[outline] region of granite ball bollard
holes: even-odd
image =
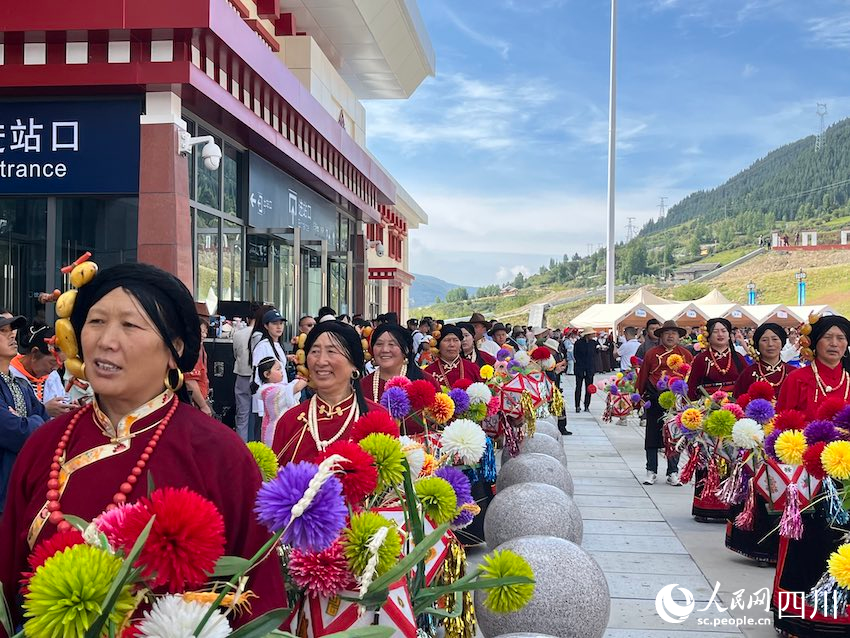
[[[540,433],[550,436],[557,441],[560,441],[562,436],[556,424],[554,424],[548,421],[543,421],[537,420],[535,428],[535,436]]]
[[[531,535],[540,535],[562,538],[578,544],[582,543],[583,533],[583,523],[580,512],[571,497],[559,488],[541,483],[530,482],[513,485],[498,491],[489,505],[484,520],[484,536],[489,547],[492,548],[513,539]]]
[[[526,437],[520,445],[520,449],[519,454],[530,453],[540,453],[549,455],[557,459],[566,467],[567,463],[566,453],[560,440],[556,440],[549,436],[543,435],[544,436]],[[502,451],[501,462],[504,467],[512,458],[507,448]]]
[[[610,594],[604,574],[593,558],[579,546],[564,539],[541,536],[530,536],[512,540],[497,546],[496,550],[510,550],[524,557],[532,568],[536,583],[532,599],[521,611],[505,614],[494,613],[485,607],[486,591],[476,591],[474,597],[476,613],[481,631],[486,638],[509,635],[549,635],[561,638],[601,638],[605,632],[610,616]]]
[[[531,452],[519,455],[510,462],[502,467],[497,477],[497,492],[516,484],[534,482],[546,484],[559,488],[570,496],[574,495],[574,484],[570,473],[559,460],[549,455]]]

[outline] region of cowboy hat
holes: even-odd
[[[495,332],[501,331],[508,332],[508,331],[504,324],[500,322],[496,322],[488,332],[489,336],[494,336]]]
[[[471,316],[467,323],[476,324],[476,323],[485,325],[485,327],[489,323],[482,314],[478,312],[474,312]]]
[[[541,327],[536,327],[532,329],[532,332],[535,337],[538,337],[543,334],[549,331],[549,328]]]
[[[661,334],[666,331],[670,330],[674,330],[678,333],[680,337],[684,337],[687,333],[686,329],[678,326],[673,320],[666,320],[660,327],[656,328],[655,332],[656,336],[660,338]]]
[[[596,335],[596,330],[592,328],[586,328],[581,331],[581,336],[583,337],[591,335]]]
[[[557,340],[550,338],[545,340],[543,345],[548,348],[554,352],[557,352],[559,349],[559,344]]]

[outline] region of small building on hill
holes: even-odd
[[[706,262],[688,265],[676,270],[674,274],[674,281],[679,282],[690,282],[711,272],[721,267],[721,263],[711,262]]]

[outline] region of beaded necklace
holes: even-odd
[[[359,407],[357,401],[353,400],[347,416],[340,429],[334,436],[327,440],[321,440],[318,427],[318,399],[316,394],[310,400],[308,411],[307,423],[307,427],[314,441],[319,452],[323,452],[326,448],[337,440],[345,433],[349,426],[355,419],[359,418]]]
[[[845,387],[843,398],[845,402],[846,402],[850,393],[850,377],[846,370],[842,369],[841,380],[835,388],[824,383],[818,371],[817,361],[813,360],[811,364],[817,386],[815,394],[815,402],[818,398],[818,392],[820,392],[824,397],[835,390],[839,390],[843,384]]]
[[[449,387],[451,386],[447,378],[447,374],[456,368],[460,368],[460,379],[464,379],[464,367],[462,364],[462,357],[459,356],[451,362],[445,362],[445,368],[444,365],[444,361],[440,358],[438,358],[437,363],[439,371],[436,375],[441,384],[441,385]]]
[[[728,361],[725,368],[721,367],[719,362],[717,358],[714,353],[715,352],[713,348],[709,348],[708,352],[709,360],[709,365],[713,364],[718,370],[723,375],[727,374],[733,363],[733,358],[732,354],[731,349],[724,350],[724,353],[719,353],[723,356],[728,356]]]
[[[380,367],[374,372],[373,379],[373,401],[377,403],[380,398],[379,394],[380,372]],[[400,374],[396,376],[406,377],[407,373],[407,361],[403,362]]]
[[[765,369],[760,361],[757,361],[757,366],[756,377],[760,380],[769,383],[772,387],[776,388],[780,387],[787,375],[787,371],[781,359],[778,363],[774,365],[767,364],[766,369]],[[770,381],[768,377],[776,373],[777,372],[781,372],[780,379],[775,383]]]

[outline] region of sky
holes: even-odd
[[[430,223],[410,232],[410,271],[436,276],[456,284],[479,285],[511,281],[517,272],[534,273],[551,259],[597,249],[606,243],[610,4],[609,0],[418,0],[436,55],[436,75],[426,79],[408,100],[367,101],[367,146],[428,214]],[[693,191],[717,186],[778,146],[818,132],[817,102],[827,103],[827,126],[850,115],[850,3],[842,0],[627,0],[618,3],[617,80],[616,239],[625,240],[630,216],[637,228],[658,215],[661,196],[669,207]]]

